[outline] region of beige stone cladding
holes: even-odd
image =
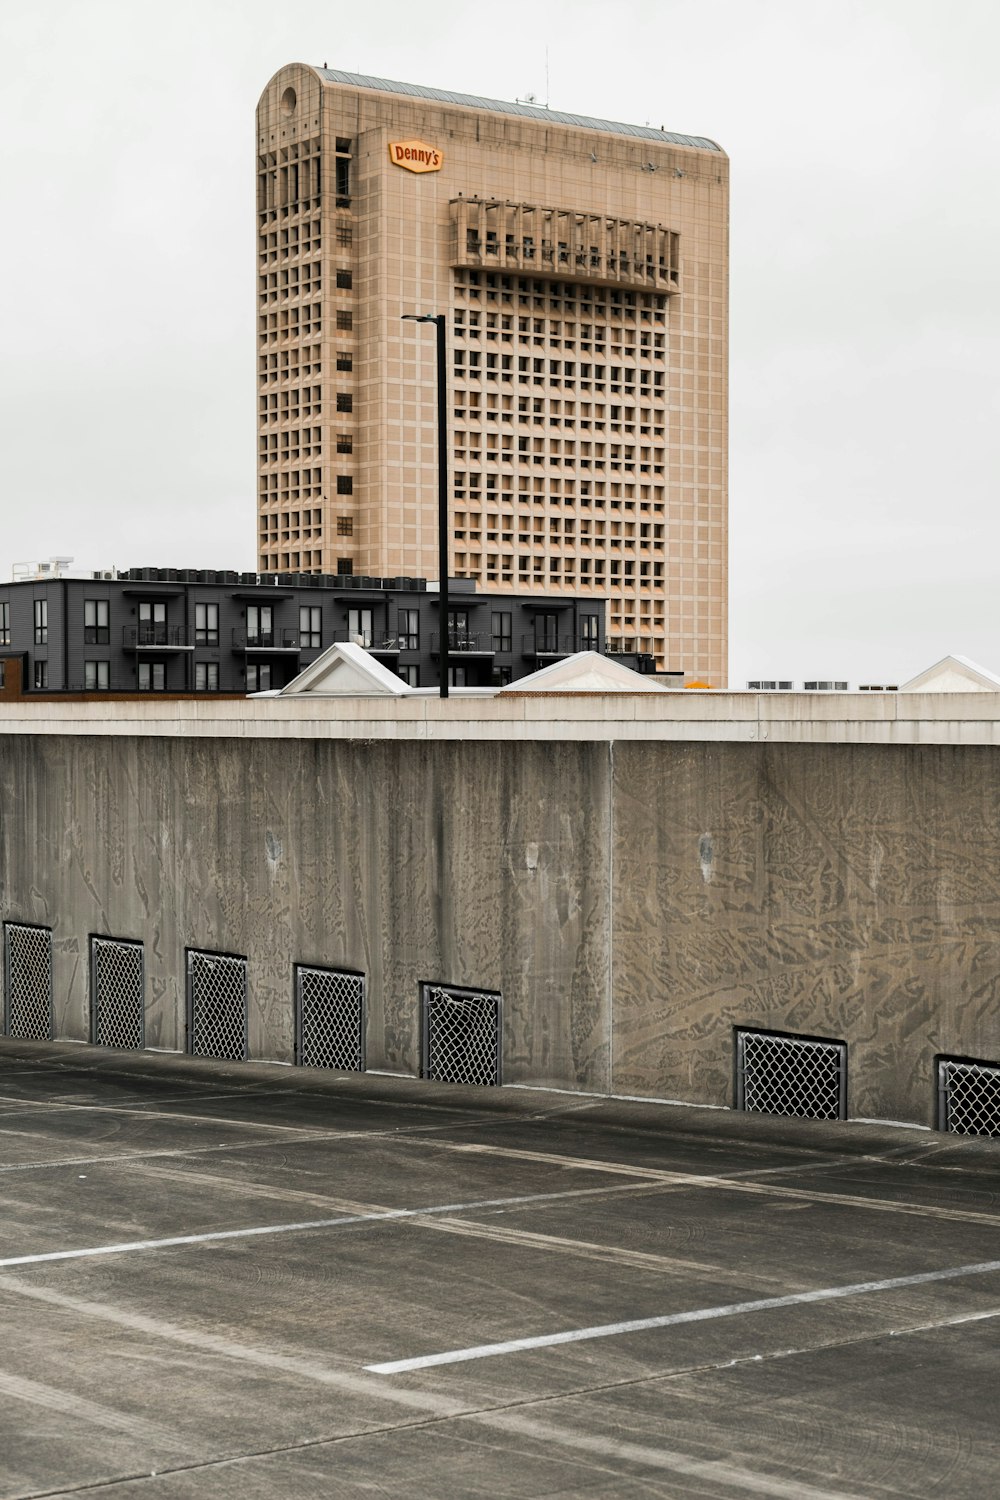
[[[728,158],[709,140],[485,101],[294,64],[277,72],[260,99],[257,126],[259,306],[259,566],[264,570],[437,577],[436,377],[434,327],[401,320],[406,312],[447,315],[452,573],[494,591],[606,598],[609,642],[654,653],[659,670],[679,670],[724,686],[727,652]]]

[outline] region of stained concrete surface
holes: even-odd
[[[368,1074],[355,1076],[5,1040],[0,1045],[0,1496],[98,1495],[173,1500],[261,1496],[780,1497],[784,1500],[993,1495],[1000,1484],[997,1327],[1000,1316],[1000,1144],[869,1125],[835,1126],[516,1089],[475,1091]],[[388,1374],[367,1366],[677,1316],[680,1320]],[[843,1287],[868,1287],[826,1300],[784,1300]]]

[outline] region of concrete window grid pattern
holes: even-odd
[[[351,396],[353,361],[353,230],[348,199],[336,199],[337,182],[323,184],[319,136],[260,154],[258,162],[259,358],[259,551],[264,568],[276,571],[333,571],[339,559],[355,560],[356,548],[337,539],[353,533],[354,514],[346,495],[351,493],[352,418],[337,397]],[[339,202],[324,245],[323,219],[318,210],[325,198]],[[338,139],[334,163],[349,162],[350,140]]]
[[[453,529],[456,574],[497,587],[593,589],[608,597],[608,634],[664,661],[668,647],[657,623],[663,619],[667,503],[663,398],[667,315],[664,296],[485,273],[458,273],[454,333],[454,448]]]
[[[727,162],[723,153],[375,91],[308,68],[284,68],[264,91],[258,111],[258,163],[265,186],[260,213],[262,374],[258,550],[261,568],[335,570],[338,556],[359,572],[436,572],[433,341],[399,322],[402,312],[446,312],[450,357],[451,503],[465,524],[454,524],[452,570],[496,589],[589,589],[607,600],[609,632],[622,642],[642,641],[661,668],[726,681],[727,621]],[[520,328],[490,346],[486,329],[488,280],[530,283],[544,325],[541,449],[507,445],[506,393],[517,391]],[[650,339],[605,340],[604,359],[558,325],[570,320],[555,292],[570,289],[674,304]],[[445,168],[420,178],[389,163],[391,139],[431,139],[444,147]],[[550,266],[520,243],[509,261],[508,220],[554,215]],[[323,264],[318,341],[313,320],[281,320],[316,284],[290,276],[306,246]],[[320,155],[320,201],[283,202],[296,149]],[[351,542],[338,541],[337,476],[354,464]],[[566,368],[619,371],[607,390],[569,393]],[[602,419],[566,407],[617,406],[625,414],[615,435],[581,425]],[[504,217],[504,229],[483,228],[471,250],[455,226]],[[348,197],[337,194],[337,154],[351,146]],[[461,315],[477,300],[483,323],[480,350],[471,348],[471,321]],[[320,393],[321,419],[305,403],[306,380]],[[336,270],[351,257],[351,288],[337,288]],[[337,435],[347,417],[353,454],[343,455]],[[490,269],[493,233],[507,268]],[[310,220],[306,239],[293,240],[296,215]],[[352,411],[335,411],[337,394],[350,394]],[[352,372],[336,371],[338,354],[350,353]],[[335,244],[338,229],[350,228],[350,246]]]

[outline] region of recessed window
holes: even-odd
[[[351,330],[353,326],[353,315],[351,311],[341,309],[336,312],[336,326],[338,330]]]
[[[397,616],[397,621],[400,650],[419,650],[419,611],[415,609],[399,609]]]
[[[322,611],[320,606],[301,606],[299,610],[299,624],[300,646],[305,649],[318,649],[321,645],[321,619]]]
[[[139,691],[165,691],[165,682],[166,666],[165,662],[145,661],[139,661],[137,668],[137,686]]]
[[[195,662],[195,691],[210,691],[217,692],[219,688],[219,664],[215,662]]]
[[[34,644],[39,645],[47,644],[48,638],[48,599],[35,599],[34,604]]]
[[[337,534],[341,536],[349,536],[353,535],[353,518],[349,516],[342,516],[337,517]]]
[[[34,661],[34,687],[37,689],[44,689],[48,687],[48,665],[47,661]]]
[[[84,685],[85,691],[105,691],[109,689],[109,662],[105,660],[89,660],[84,662]]]
[[[218,646],[219,642],[219,605],[214,603],[195,603],[195,641],[196,645]]]
[[[351,271],[344,269],[338,269],[336,272],[336,287],[339,289],[352,289],[352,275]]]
[[[336,408],[338,412],[352,412],[353,408],[353,398],[351,393],[338,392],[336,399]]]
[[[345,495],[353,494],[353,478],[349,475],[338,475],[336,481],[336,490],[338,494]]]
[[[353,450],[353,440],[350,434],[341,433],[337,435],[336,444],[336,451],[339,453],[351,453]]]
[[[107,644],[109,640],[109,600],[84,600],[84,644]]]

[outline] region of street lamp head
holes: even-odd
[[[445,321],[444,315],[422,314],[404,314],[400,316],[402,321],[413,321],[443,325]]]

